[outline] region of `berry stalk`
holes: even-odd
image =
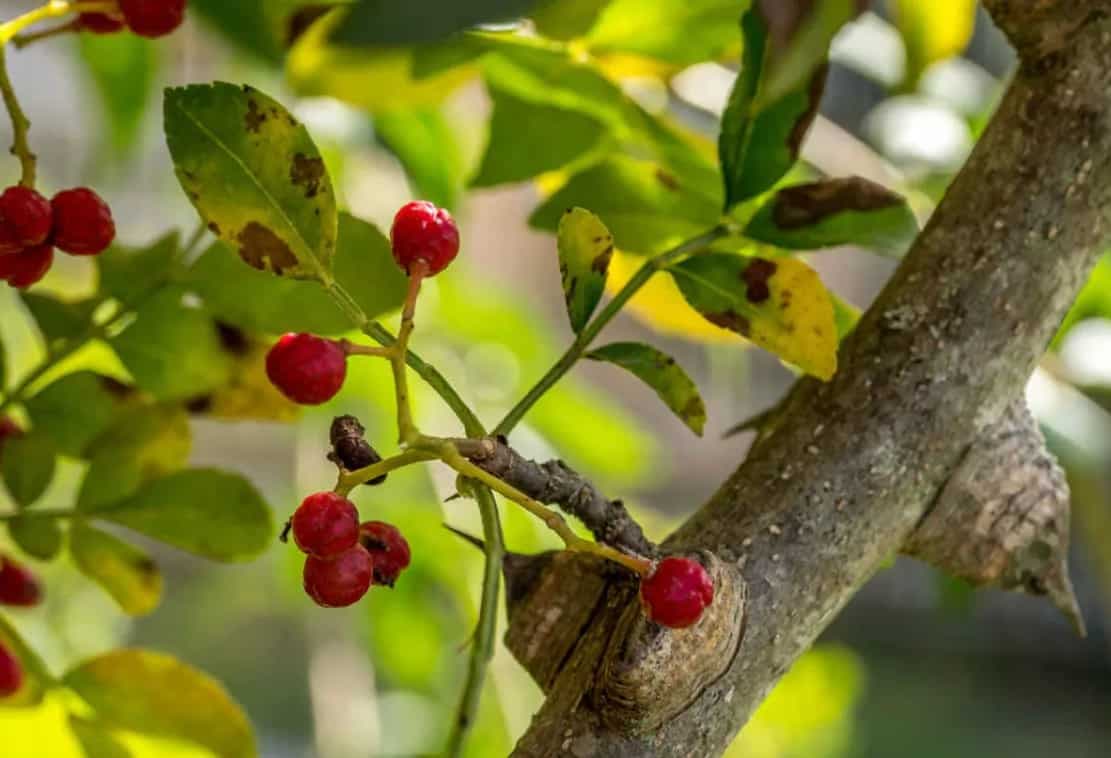
[[[424,450],[413,448],[405,451],[397,455],[357,470],[341,473],[335,489],[335,493],[346,496],[357,486],[367,483],[393,471],[413,464],[426,461],[435,460],[437,456]]]
[[[21,166],[21,174],[20,185],[32,189],[36,183],[37,157],[30,148],[28,134],[31,124],[20,104],[9,76],[7,64],[6,47],[0,44],[0,94],[11,119],[13,135],[12,154],[19,159]]]
[[[65,0],[51,0],[42,6],[17,17],[0,25],[0,46],[4,46],[18,35],[25,29],[41,21],[64,16],[73,13],[109,13],[117,10],[116,2],[93,0],[85,2],[69,2]]]
[[[408,384],[406,361],[409,341],[415,326],[414,321],[416,305],[423,280],[429,271],[427,263],[419,259],[409,269],[409,285],[402,312],[401,323],[396,344],[391,348],[390,359],[395,385],[399,442],[404,445],[410,444],[420,436],[413,419]]]

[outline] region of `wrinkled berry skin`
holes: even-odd
[[[346,355],[340,346],[334,341],[308,334],[291,334],[282,336],[269,352],[266,362],[267,374],[271,381],[289,400],[304,405],[318,405],[332,399],[342,387],[346,376]]]
[[[177,29],[183,23],[187,0],[119,0],[120,9],[130,30],[140,36],[155,38],[167,35]]]
[[[669,557],[662,560],[651,574],[642,580],[640,593],[642,605],[648,618],[657,623],[670,628],[686,628],[697,622],[705,609],[712,603],[714,592],[713,581],[706,569],[695,560],[681,557]]]
[[[110,208],[99,195],[87,188],[81,187],[58,192],[51,201],[53,212],[54,231],[52,241],[55,246],[72,255],[85,256],[97,255],[105,250],[115,239],[115,225]]]
[[[403,570],[410,566],[411,556],[410,547],[401,533],[395,526],[379,521],[370,521],[362,524],[359,528],[359,542],[374,558],[374,569],[373,584],[382,586],[393,587]]]
[[[5,281],[13,287],[20,289],[25,289],[40,281],[49,270],[53,262],[54,256],[53,248],[48,244],[45,244],[26,249],[14,254],[0,256],[0,280]]]
[[[90,12],[80,14],[78,21],[81,29],[89,31],[96,34],[110,34],[118,32],[122,30],[126,27],[126,23],[121,19],[116,18],[103,13]]]
[[[50,235],[53,223],[51,205],[43,196],[33,189],[17,185],[6,188],[0,195],[0,222],[5,228],[5,238],[13,240],[23,247],[37,246],[45,242]]]
[[[40,604],[42,597],[42,590],[34,575],[27,569],[10,558],[3,556],[0,560],[0,604],[4,605],[24,607],[30,607]]]
[[[329,608],[349,606],[361,599],[370,588],[373,577],[374,562],[370,554],[359,544],[330,560],[324,560],[309,556],[304,566],[303,581],[305,591],[319,606]]]
[[[349,500],[333,492],[322,492],[308,496],[294,514],[292,520],[292,531],[295,543],[302,552],[323,559],[333,558],[356,545],[359,538],[358,510]]]
[[[391,230],[391,242],[394,259],[408,275],[414,263],[421,259],[427,264],[427,276],[436,275],[447,267],[457,256],[460,244],[459,233],[454,220],[448,211],[426,201],[416,201],[403,206],[396,215]]]
[[[8,647],[0,643],[0,699],[6,698],[15,694],[21,689],[24,677],[22,667]]]

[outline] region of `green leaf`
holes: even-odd
[[[3,700],[3,707],[25,707],[37,705],[42,701],[45,691],[54,685],[54,680],[42,659],[30,648],[17,631],[4,616],[0,614],[0,643],[12,653],[20,662],[24,673],[23,685],[17,693]]]
[[[42,496],[54,478],[57,451],[52,439],[42,431],[36,428],[29,433],[6,440],[4,444],[3,461],[0,470],[6,487],[13,500],[22,508],[30,506]]]
[[[83,334],[89,327],[92,316],[97,304],[92,300],[65,301],[35,292],[21,292],[20,297],[35,321],[42,335],[47,343],[52,343],[58,340],[73,338]]]
[[[717,326],[738,333],[809,374],[828,381],[836,370],[838,338],[833,304],[829,294],[814,271],[796,258],[783,258],[773,261],[724,253],[699,255],[675,265],[669,269],[686,300],[707,320]]]
[[[69,550],[75,564],[84,575],[104,588],[128,615],[141,616],[152,612],[160,602],[163,584],[162,576],[157,565],[146,553],[108,533],[80,521],[74,521],[69,533]]]
[[[358,0],[334,35],[334,39],[341,44],[356,46],[389,45],[407,45],[437,41],[479,24],[512,20],[527,14],[539,0],[470,0],[464,3],[453,0],[426,0],[422,2],[406,3],[393,0]]]
[[[206,308],[220,320],[250,331],[277,334],[292,331],[329,335],[350,331],[352,323],[319,283],[278,278],[252,269],[239,261],[223,243],[217,243],[204,253],[191,268],[185,283],[205,300]],[[377,318],[400,307],[404,299],[407,281],[393,259],[388,239],[373,225],[345,213],[340,216],[338,247],[335,260],[335,277],[371,319]]]
[[[113,379],[90,372],[78,372],[65,376],[49,385],[31,398],[25,406],[37,429],[41,429],[53,439],[59,451],[72,457],[85,457],[89,444],[110,426],[127,401],[138,399],[134,389]]]
[[[817,67],[801,85],[772,102],[761,103],[761,89],[768,72],[770,49],[766,24],[758,11],[752,10],[743,16],[744,56],[740,73],[732,91],[724,113],[719,141],[719,154],[725,181],[726,210],[767,190],[786,174],[798,158],[802,141],[816,115],[824,87],[827,69],[824,64]]]
[[[79,37],[78,51],[83,69],[91,78],[109,129],[110,145],[119,153],[134,144],[140,132],[153,92],[153,84],[160,72],[160,46],[151,40],[132,34],[103,35],[83,32]]]
[[[614,251],[613,237],[602,221],[592,213],[582,208],[572,208],[567,211],[558,224],[557,241],[563,289],[572,328],[577,334],[586,326],[604,292],[609,263]]]
[[[155,405],[132,408],[118,414],[112,426],[92,442],[90,465],[81,486],[77,500],[78,510],[88,511],[114,503],[130,496],[147,482],[181,468],[185,464],[191,449],[191,437],[187,415],[180,407]]]
[[[377,137],[400,161],[419,195],[440,206],[451,209],[456,206],[463,187],[463,159],[455,131],[441,110],[434,107],[389,110],[375,117],[374,124]]]
[[[7,523],[9,536],[21,550],[33,558],[44,561],[52,560],[59,552],[62,546],[63,534],[58,522],[54,519],[32,516],[18,516]]]
[[[189,469],[153,481],[127,500],[98,509],[95,517],[111,521],[185,551],[215,560],[228,562],[252,559],[269,546],[273,530],[271,513],[261,496],[249,482],[237,475],[212,469]]]
[[[242,259],[256,268],[295,278],[330,279],[337,234],[336,201],[325,165],[307,130],[279,103],[248,86],[238,87],[225,83],[167,89],[164,106],[167,141],[181,185],[212,232],[237,248]]]
[[[72,733],[83,751],[85,758],[133,758],[133,754],[123,743],[116,739],[112,732],[97,722],[70,714],[68,718],[68,724]]]
[[[83,699],[103,722],[143,734],[171,737],[206,748],[221,758],[255,758],[258,750],[247,717],[218,682],[167,655],[134,649],[125,649],[111,652],[86,662],[68,672],[62,681]]]
[[[535,211],[529,221],[535,227],[555,232],[566,209],[575,206],[589,207],[611,231],[618,249],[642,254],[659,253],[701,233],[719,222],[719,205],[698,192],[692,192],[674,175],[658,163],[619,156],[614,156],[575,175]]]
[[[114,298],[130,305],[136,305],[141,298],[150,294],[157,287],[174,276],[175,257],[180,243],[178,231],[171,231],[149,245],[137,248],[114,245],[95,259],[99,275],[99,290],[102,295]]]
[[[281,46],[268,25],[259,22],[268,12],[274,0],[236,0],[232,3],[225,0],[190,0],[189,13],[195,13],[205,21],[209,27],[219,33],[238,48],[270,63],[280,62],[283,51]]]
[[[593,27],[603,9],[609,4],[612,0],[542,0],[530,16],[538,33],[550,39],[567,40],[583,36]]]
[[[680,420],[697,435],[702,435],[707,416],[705,406],[696,386],[689,376],[673,358],[652,347],[640,343],[622,342],[611,344],[590,352],[586,357],[598,361],[609,362],[625,369],[639,378],[646,384],[651,387]]]
[[[481,164],[470,183],[474,187],[488,187],[500,184],[524,181],[597,153],[607,143],[607,127],[595,118],[580,112],[520,99],[497,85],[495,80],[488,80],[487,85],[493,103],[488,142]]]
[[[735,23],[745,3],[738,0],[655,0],[649,3],[642,0],[613,0],[602,12],[596,24],[587,36],[586,41],[595,52],[627,52],[658,59],[682,66],[717,58],[736,42]]]
[[[189,301],[182,289],[174,287],[162,290],[136,311],[134,322],[109,342],[140,387],[162,400],[182,400],[212,391],[226,383],[231,376],[232,362],[221,340],[215,321],[209,313]]]
[[[755,213],[744,230],[745,235],[755,240],[785,248],[806,250],[844,245],[858,245],[899,257],[918,232],[917,219],[904,198],[880,185],[858,177],[840,179],[831,179],[788,187],[780,190]]]

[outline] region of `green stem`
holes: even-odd
[[[51,0],[45,4],[0,25],[0,46],[4,46],[25,29],[41,21],[59,17],[74,13],[96,12],[103,13],[118,12],[118,7],[115,2],[106,1],[70,2],[66,0]]]
[[[98,325],[92,324],[81,334],[67,341],[56,351],[49,355],[0,401],[0,414],[16,404],[24,401],[28,392],[39,380],[59,363],[72,355],[89,342],[101,338],[114,323],[126,313],[122,311],[103,324]]]
[[[335,491],[345,497],[356,487],[397,469],[423,461],[435,460],[438,456],[419,449],[410,449],[392,457],[363,468],[341,474]]]
[[[21,166],[21,175],[20,184],[25,187],[34,188],[36,181],[37,157],[30,148],[28,134],[31,125],[21,106],[9,76],[7,64],[6,48],[0,44],[0,94],[11,119],[13,134],[11,153],[19,159]]]
[[[720,226],[712,229],[646,261],[626,284],[577,336],[571,346],[549,370],[506,415],[493,431],[493,435],[508,435],[536,403],[580,360],[595,338],[649,280],[654,275],[679,259],[702,251],[714,242],[728,234],[727,228]]]
[[[0,514],[0,522],[9,522],[18,519],[64,519],[88,516],[94,515],[90,513],[84,513],[72,508],[64,509],[59,508],[57,509],[32,509],[15,512]]]
[[[406,362],[409,341],[414,329],[415,310],[423,279],[426,273],[426,266],[423,261],[418,261],[409,272],[409,285],[403,308],[401,323],[396,343],[390,350],[390,361],[395,387],[399,441],[404,445],[410,444],[419,437],[419,432],[413,420],[410,400]]]

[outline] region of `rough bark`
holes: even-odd
[[[877,568],[900,548],[940,494],[973,444],[1017,396],[1111,233],[1111,29],[1105,0],[997,0],[985,3],[1018,48],[1022,62],[996,116],[907,258],[841,350],[839,374],[827,385],[808,379],[795,386],[776,431],[758,442],[737,472],[662,548],[667,551],[705,549],[738,567],[747,585],[744,636],[730,666],[681,712],[650,731],[608,723],[600,716],[606,655],[631,596],[623,587],[571,585],[571,561],[554,563],[543,577],[545,618],[590,618],[576,633],[578,644],[550,680],[548,698],[514,753],[521,756],[709,756],[721,753],[773,685]],[[551,639],[531,615],[517,615],[509,635],[542,649]],[[658,664],[661,690],[684,668],[721,666],[695,657]]]

